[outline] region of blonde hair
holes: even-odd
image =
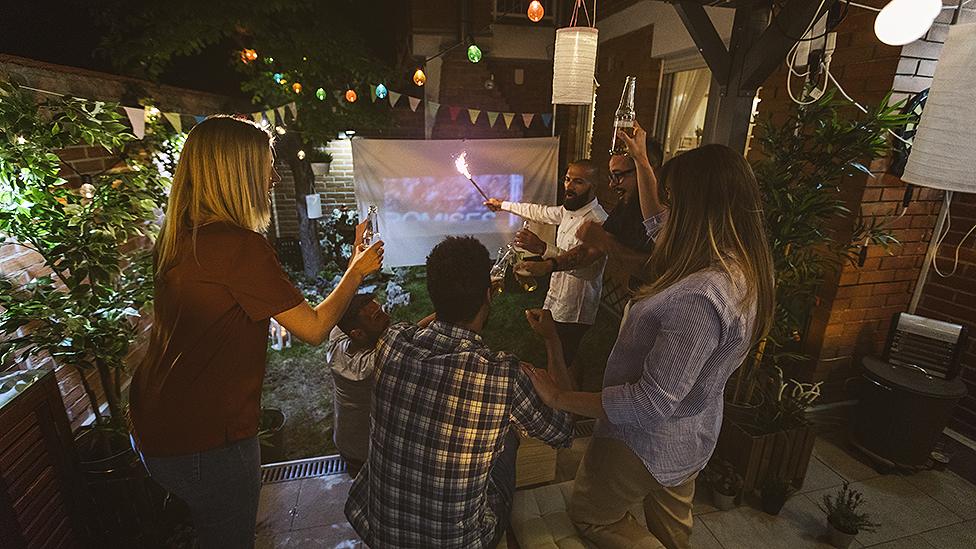
[[[155,247],[156,276],[157,280],[174,264],[188,230],[194,244],[199,226],[206,223],[220,221],[258,232],[265,230],[270,222],[271,210],[268,192],[272,172],[271,157],[272,135],[250,121],[219,114],[208,118],[193,128],[186,139],[174,177],[162,230]]]
[[[722,270],[736,285],[741,281],[745,286],[739,306],[746,314],[755,302],[756,314],[752,337],[754,342],[766,336],[772,321],[775,297],[773,263],[767,239],[758,184],[751,168],[742,155],[723,145],[707,145],[679,155],[666,163],[659,170],[660,192],[670,204],[668,220],[656,241],[649,262],[650,282],[638,291],[634,299],[641,299],[658,293],[694,273],[709,269]]]

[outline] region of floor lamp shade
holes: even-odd
[[[592,27],[569,27],[556,30],[554,55],[552,104],[589,105],[593,100],[593,83],[597,56],[598,30]]]
[[[903,177],[906,182],[928,187],[961,192],[976,193],[976,111],[973,106],[976,101],[976,23],[959,23],[951,26],[940,56]]]

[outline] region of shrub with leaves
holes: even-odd
[[[95,368],[116,426],[123,418],[120,389],[120,375],[132,341],[140,309],[152,298],[151,258],[145,246],[132,245],[134,240],[155,238],[158,218],[168,183],[151,164],[136,161],[148,153],[134,154],[120,167],[87,179],[78,189],[70,188],[60,174],[62,164],[54,151],[75,145],[100,146],[124,159],[126,146],[133,138],[124,127],[118,105],[67,97],[38,100],[33,93],[6,82],[0,82],[0,233],[2,245],[18,244],[39,253],[51,274],[32,279],[25,286],[10,280],[0,281],[0,364],[7,364],[15,358],[47,353],[61,364],[77,368],[96,417],[101,420],[94,391],[83,374]]]
[[[867,513],[859,512],[858,508],[864,503],[863,494],[859,491],[850,487],[849,482],[844,482],[840,490],[833,495],[825,494],[822,503],[817,506],[827,515],[828,522],[842,532],[849,534],[857,534],[861,532],[874,532],[881,524],[870,521]]]
[[[862,115],[852,116],[849,103],[835,99],[831,91],[814,103],[797,107],[783,124],[762,123],[757,140],[763,157],[752,165],[764,200],[763,208],[774,265],[776,289],[776,306],[773,326],[769,335],[760,345],[757,360],[750,361],[741,369],[731,397],[734,402],[750,402],[761,381],[761,364],[773,364],[785,368],[806,358],[798,351],[817,301],[817,291],[827,275],[847,262],[856,263],[860,246],[866,242],[886,247],[897,242],[885,224],[886,218],[866,218],[850,211],[844,200],[844,192],[859,174],[874,177],[867,166],[875,159],[885,156],[890,148],[888,131],[903,127],[909,118],[899,113],[900,104],[888,106],[888,97]]]

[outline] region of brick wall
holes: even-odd
[[[869,248],[867,261],[861,267],[846,265],[826,281],[818,293],[819,303],[814,312],[805,342],[805,351],[814,358],[805,377],[825,381],[824,400],[836,400],[855,396],[847,382],[857,377],[860,356],[880,353],[894,313],[906,310],[919,275],[927,245],[931,238],[942,195],[941,191],[916,188],[910,206],[902,214],[901,203],[907,185],[897,177],[885,173],[889,162],[880,159],[870,166],[874,177],[860,176],[845,182],[843,196],[852,211],[889,219],[889,226],[900,243],[887,251],[875,245]],[[874,12],[853,9],[838,29],[837,46],[830,69],[847,93],[865,105],[877,104],[891,90],[896,101],[929,87],[951,12],[945,11],[924,39],[900,48],[880,44],[873,32]],[[770,116],[780,122],[793,107],[785,89],[786,69],[783,65],[762,85],[759,117]],[[854,227],[852,218],[830,228],[842,238]],[[934,289],[933,300],[949,295],[964,296],[959,290]],[[963,411],[962,415],[971,422],[976,413]],[[962,309],[954,309],[955,318],[961,318]],[[881,7],[885,2],[877,0],[868,3]],[[956,280],[966,281],[966,269]],[[801,83],[794,78],[794,94]],[[970,312],[969,323],[976,321],[976,316]]]
[[[29,86],[63,94],[91,99],[121,102],[126,105],[137,105],[140,99],[149,98],[162,110],[198,114],[207,114],[231,110],[234,106],[227,98],[217,95],[155,84],[130,78],[51,64],[18,57],[0,54],[0,77],[14,79]],[[77,428],[91,420],[91,411],[88,399],[83,390],[78,373],[73,367],[54,363],[50,357],[42,356],[16,363],[14,367],[21,368],[54,367],[71,426]],[[97,147],[75,146],[57,152],[62,161],[62,175],[72,188],[82,184],[75,171],[84,174],[95,174],[119,164],[118,154]],[[38,254],[18,245],[8,245],[0,248],[0,273],[22,282],[50,273]],[[150,315],[145,311],[139,338],[132,348],[127,363],[131,368],[145,352]],[[104,396],[97,382],[97,374],[92,370],[86,374],[103,405]]]

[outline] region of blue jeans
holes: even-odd
[[[492,483],[498,491],[500,496],[497,502],[492,509],[498,520],[494,537],[489,546],[493,548],[498,545],[508,529],[510,523],[516,480],[516,464],[517,452],[520,442],[514,427],[509,427],[503,450],[494,463],[490,472],[490,478]]]
[[[254,546],[255,528],[261,484],[260,461],[260,448],[256,436],[223,447],[199,453],[169,457],[144,457],[143,460],[151,477],[166,490],[186,503],[189,508],[199,540],[201,548],[250,548]]]

